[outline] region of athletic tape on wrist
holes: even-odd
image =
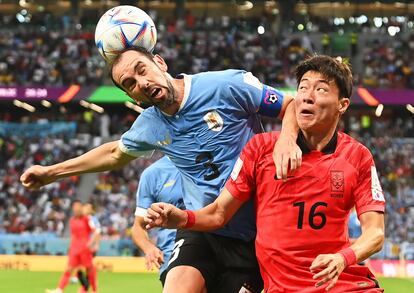
[[[184,227],[186,229],[188,229],[194,226],[195,222],[195,213],[193,211],[189,210],[185,210],[185,211],[187,214],[187,222]]]
[[[349,247],[345,249],[344,249],[338,252],[344,257],[346,264],[346,266],[348,266],[356,264],[356,255],[354,251]]]

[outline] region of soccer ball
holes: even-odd
[[[100,19],[96,27],[95,34],[95,43],[100,53],[107,62],[111,62],[122,50],[132,47],[142,47],[152,52],[156,43],[157,37],[157,32],[153,21],[147,13],[137,7],[125,5],[121,5],[108,10]]]

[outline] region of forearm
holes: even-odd
[[[145,229],[139,226],[134,225],[132,229],[132,238],[134,242],[146,255],[148,251],[149,251],[155,247],[155,245],[151,242]]]
[[[357,262],[363,261],[372,255],[380,251],[382,248],[384,240],[384,233],[383,229],[375,227],[371,227],[365,230],[357,240],[351,245],[351,249],[355,252]]]
[[[218,229],[224,226],[228,222],[229,218],[227,220],[224,213],[219,209],[217,201],[216,201],[211,204],[199,210],[194,212],[195,216],[195,222],[193,227],[191,227],[191,230],[202,231],[209,231]]]
[[[133,157],[129,157],[120,153],[118,146],[118,141],[113,141],[96,148],[80,156],[48,167],[50,176],[58,179],[66,177],[88,173],[100,172],[120,168],[133,159]]]
[[[291,135],[296,140],[299,130],[299,128],[296,117],[296,109],[294,100],[292,100],[287,106],[284,115],[283,115],[281,135]]]

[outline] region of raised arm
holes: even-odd
[[[206,231],[215,230],[224,226],[241,206],[244,203],[232,196],[228,190],[225,187],[218,198],[214,202],[199,210],[193,212],[181,210],[170,204],[164,203],[157,203],[152,205],[147,211],[147,215],[144,219],[147,224],[145,228],[149,229],[154,227],[175,228],[173,229],[181,228],[199,231]]]
[[[274,147],[273,153],[273,157],[276,167],[276,175],[278,179],[287,179],[287,175],[289,170],[293,171],[297,169],[301,166],[302,158],[302,151],[296,143],[299,130],[296,118],[295,105],[292,96],[285,96],[285,98],[282,110],[279,116],[282,120],[282,128],[280,136]]]
[[[158,270],[163,263],[164,259],[163,252],[155,245],[151,241],[145,228],[144,218],[140,216],[136,216],[132,229],[132,238],[135,244],[144,252],[145,256],[145,263],[148,270],[152,270],[154,265]]]
[[[99,172],[117,169],[124,166],[124,165],[136,158],[121,151],[119,147],[119,141],[115,141],[106,143],[78,157],[50,166],[44,166],[36,165],[29,168],[21,175],[20,180],[22,182],[23,186],[29,189],[38,189],[43,186],[62,178],[88,173]]]

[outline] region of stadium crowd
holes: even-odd
[[[93,136],[84,133],[92,130],[81,117],[75,115],[78,119],[78,134],[73,137],[56,136],[47,138],[24,139],[16,136],[0,138],[0,231],[8,233],[32,233],[51,232],[60,236],[64,234],[72,200],[81,196],[77,192],[79,178],[75,177],[52,184],[37,192],[24,191],[18,180],[19,176],[26,167],[33,164],[49,164],[72,157],[83,152],[101,140],[101,136]],[[367,125],[351,115],[342,124],[343,129],[363,142],[373,153],[381,178],[387,199],[387,238],[399,243],[405,241],[414,242],[414,207],[414,160],[411,155],[414,151],[414,128],[412,119],[391,119],[377,120]],[[120,170],[100,174],[97,178],[93,193],[86,198],[94,204],[97,216],[103,227],[103,234],[105,239],[122,239],[127,237],[133,221],[136,191],[142,171],[160,156],[156,153],[152,159],[137,160]],[[116,138],[132,122],[126,118],[115,133]],[[270,131],[280,129],[280,124],[265,122],[265,130]],[[111,119],[118,121],[117,115],[112,115]],[[101,117],[94,117],[98,122]],[[98,127],[94,132],[99,133]]]
[[[315,52],[331,52],[329,37],[326,44],[319,45],[305,33],[294,33],[287,35],[277,35],[271,31],[272,24],[267,18],[255,19],[232,19],[227,17],[217,18],[197,18],[189,14],[183,19],[156,19],[159,41],[155,51],[165,58],[173,74],[185,72],[190,73],[227,68],[242,68],[253,72],[260,79],[268,84],[276,86],[294,86],[295,82],[292,70],[296,64],[306,56]],[[19,24],[13,29],[0,31],[0,85],[65,85],[69,84],[98,85],[111,82],[106,73],[105,63],[99,55],[94,43],[93,27],[87,26],[78,30],[61,29],[56,31],[47,29],[45,25],[40,29],[26,29]],[[399,88],[403,87],[414,88],[414,63],[409,57],[410,52],[414,47],[414,36],[398,35],[391,39],[386,37],[386,33],[379,33],[378,39],[371,41],[360,37],[355,48],[360,47],[359,53],[364,66],[355,66],[356,83],[371,87]],[[257,33],[258,24],[270,28],[262,34]],[[354,54],[350,49],[343,53],[349,55]],[[321,43],[327,35],[320,35]],[[345,34],[343,38],[351,38]]]
[[[69,110],[66,114],[56,111],[51,115],[34,114],[17,122],[45,123],[52,121],[75,121],[77,125],[77,135],[68,137],[59,135],[26,139],[18,136],[0,137],[0,233],[41,233],[48,232],[61,236],[66,234],[71,201],[78,197],[79,178],[75,177],[49,185],[37,192],[29,192],[23,189],[18,180],[23,170],[33,164],[49,164],[67,159],[83,152],[103,139],[116,138],[127,129],[134,119],[134,115],[107,114],[97,115],[90,111],[79,113]],[[207,18],[199,19],[187,14],[183,20],[161,19],[156,21],[160,40],[155,51],[165,58],[173,74],[184,72],[188,73],[229,68],[242,68],[253,72],[260,80],[275,86],[295,87],[296,83],[291,69],[307,55],[318,50],[308,35],[301,33],[286,37],[275,35],[269,30],[260,36],[257,32],[258,20],[231,19],[224,17],[219,19]],[[96,50],[92,31],[87,29],[49,31],[45,29],[33,31],[16,26],[13,30],[1,30],[0,35],[0,85],[65,85],[69,84],[98,85],[111,82],[106,75],[105,63]],[[389,240],[398,243],[406,241],[414,242],[414,141],[413,119],[379,119],[368,125],[353,116],[348,116],[341,127],[368,146],[374,156],[387,200],[386,233]],[[158,158],[158,153],[151,159],[137,160],[121,170],[99,174],[92,194],[85,197],[95,205],[96,215],[101,223],[104,239],[120,239],[120,250],[130,249],[133,243],[128,239],[134,216],[136,191],[142,171]],[[414,88],[414,62],[409,54],[414,48],[414,36],[397,36],[393,38],[379,38],[366,44],[360,43],[363,65],[357,74],[357,83],[369,87],[392,88]],[[9,113],[0,113],[0,121],[17,121]],[[279,130],[280,124],[265,123],[266,131]]]

